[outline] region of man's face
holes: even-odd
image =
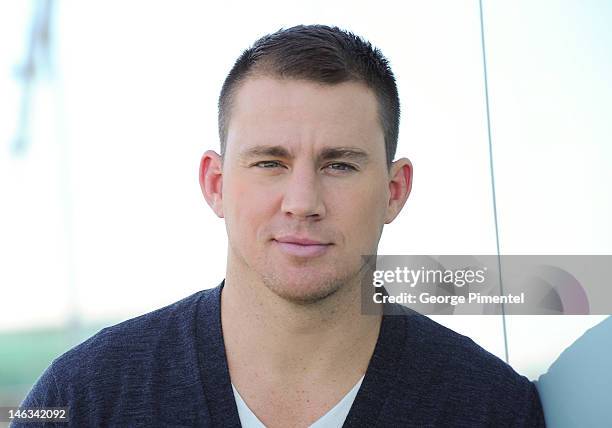
[[[362,267],[361,255],[375,254],[384,223],[388,222],[389,180],[385,158],[384,138],[378,115],[378,105],[374,93],[363,84],[350,82],[334,85],[322,85],[308,81],[258,77],[247,79],[236,92],[230,118],[222,178],[222,211],[225,218],[230,248],[228,266],[239,271],[242,279],[257,278],[276,294],[290,301],[302,303],[315,302],[333,293],[345,284],[355,279]]]

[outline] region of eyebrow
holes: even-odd
[[[357,162],[366,163],[369,159],[369,155],[364,150],[353,147],[329,147],[322,149],[318,156],[318,161],[323,161],[335,159],[342,159],[351,160]],[[257,145],[242,152],[239,156],[240,160],[245,161],[255,158],[268,156],[289,159],[294,159],[293,155],[286,147],[277,145]]]

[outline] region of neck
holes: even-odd
[[[344,376],[355,380],[365,373],[379,335],[381,315],[362,315],[361,310],[360,278],[345,284],[338,291],[316,303],[308,304],[297,304],[281,298],[252,276],[239,275],[228,269],[221,297],[221,312],[224,341],[231,375],[251,371],[250,376],[263,376],[285,382],[289,379],[314,379]]]

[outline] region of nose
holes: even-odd
[[[295,165],[288,178],[285,186],[281,210],[286,214],[301,219],[319,219],[325,217],[325,207],[321,192],[321,183],[316,171],[310,166],[303,165],[301,166]]]

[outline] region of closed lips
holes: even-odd
[[[305,246],[310,245],[331,245],[331,244],[316,240],[314,240],[306,238],[279,238],[275,240],[278,242]]]
[[[320,256],[324,254],[332,244],[330,243],[325,243],[321,241],[303,238],[291,238],[283,237],[285,238],[274,239],[282,252],[288,255],[298,257],[308,257],[308,258]]]

